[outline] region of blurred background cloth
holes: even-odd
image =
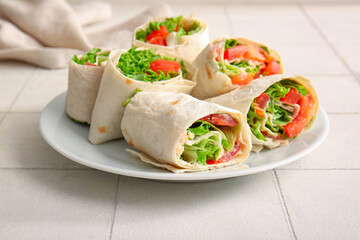
[[[84,27],[89,25],[107,21],[111,21],[111,5],[103,2],[88,1],[75,4],[70,6],[65,0],[0,0],[0,60],[8,59],[21,61],[45,68],[62,68],[67,67],[67,64],[74,54],[80,54],[90,50],[94,47],[105,49],[111,49],[126,48],[130,47],[133,30],[145,22],[158,15],[167,16],[172,16],[171,8],[164,4],[155,4],[143,12],[124,22],[116,24],[109,28],[99,30],[85,35]]]

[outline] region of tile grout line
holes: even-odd
[[[310,23],[314,28],[320,35],[321,37],[326,43],[337,57],[340,61],[354,78],[356,79],[359,84],[360,82],[360,80],[355,73],[346,62],[333,45],[329,40],[315,21],[306,10],[304,7],[303,3],[298,3],[298,6],[301,12],[303,13]]]
[[[16,96],[14,100],[10,105],[5,116],[4,115],[4,119],[8,113],[10,113],[11,110],[13,106],[16,102],[20,96],[23,92],[26,87],[29,83],[33,76],[34,76],[36,69],[34,66],[33,69],[25,83],[24,83],[22,87]]]
[[[285,217],[290,229],[292,236],[293,239],[296,240],[297,240],[297,237],[291,220],[286,203],[282,192],[280,186],[279,180],[275,169],[272,170],[274,180],[275,182],[276,187],[281,203],[283,209],[285,213]]]
[[[113,214],[110,222],[110,226],[107,238],[107,240],[112,240],[113,229],[114,227],[115,220],[117,208],[117,203],[118,201],[121,181],[122,179],[120,175],[118,175],[117,187],[116,190],[114,198],[113,207]]]

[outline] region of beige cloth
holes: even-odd
[[[156,4],[147,10],[123,23],[114,26],[109,29],[105,29],[88,35],[85,34],[83,27],[87,25],[106,21],[111,19],[111,7],[108,3],[87,1],[82,3],[77,4],[72,7],[64,0],[0,0],[0,60],[11,59],[26,62],[38,66],[46,68],[62,68],[67,67],[68,61],[75,54],[79,54],[94,47],[107,48],[111,49],[120,48],[126,48],[131,46],[131,39],[132,33],[135,28],[159,14],[167,16],[171,15],[171,11],[167,5],[161,4]]]

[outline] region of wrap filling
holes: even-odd
[[[263,93],[252,101],[250,108],[247,115],[247,121],[253,134],[256,138],[264,141],[285,140],[294,138],[304,130],[311,121],[313,116],[314,100],[313,98],[307,89],[294,81],[290,80],[283,80],[272,85]]]
[[[240,44],[237,40],[233,39],[226,39],[225,41],[215,45],[215,58],[219,66],[221,72],[225,74],[231,78],[232,84],[237,85],[245,85],[249,83],[253,80],[263,75],[264,76],[278,74],[280,71],[280,62],[274,59],[274,57],[270,56],[268,49],[264,46],[259,47],[259,46],[247,44]]]
[[[145,42],[152,44],[164,46],[174,46],[179,44],[179,40],[181,36],[190,35],[194,34],[198,32],[202,29],[199,21],[189,18],[183,18],[183,16],[179,16],[177,17],[167,18],[161,22],[150,22],[145,30],[141,29],[136,32],[136,39]]]
[[[102,51],[101,49],[97,48],[93,48],[91,51],[80,57],[80,58],[76,55],[73,56],[72,61],[73,61],[78,64],[83,65],[96,66],[100,66],[104,65],[107,60],[110,53],[110,51]]]
[[[239,151],[241,147],[241,143],[237,136],[239,135],[240,129],[240,125],[237,120],[228,114],[216,113],[204,117],[194,122],[186,131],[179,144],[181,147],[182,153],[179,155],[180,159],[192,164],[197,163],[205,165],[210,165],[214,164],[225,163],[233,159]]]
[[[151,49],[139,50],[135,47],[129,50],[121,55],[118,63],[118,67],[125,76],[135,80],[138,80],[147,82],[151,82],[167,80],[178,76],[181,74],[183,78],[186,78],[187,74],[183,61],[175,58],[166,57],[156,53],[156,49]]]

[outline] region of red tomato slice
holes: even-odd
[[[236,76],[231,78],[232,84],[237,85],[245,85],[251,82],[255,77],[255,76],[251,74],[242,73]]]
[[[295,137],[297,135],[303,131],[303,130],[307,125],[310,121],[312,116],[311,116],[313,104],[312,96],[309,94],[306,96],[302,96],[298,103],[300,106],[300,110],[298,114],[295,119],[291,122],[284,126],[285,133],[291,138]]]
[[[166,26],[161,26],[160,25],[159,30],[152,30],[154,31],[150,33],[146,38],[147,41],[151,41],[149,40],[155,37],[159,37],[166,38],[169,34],[168,30],[167,30]]]
[[[233,159],[233,158],[237,153],[240,149],[241,148],[241,144],[240,141],[236,141],[233,149],[231,152],[227,151],[224,154],[217,162],[218,163],[225,163]]]
[[[285,103],[291,104],[295,104],[300,100],[302,96],[298,91],[297,89],[291,88],[287,94],[286,93],[285,97],[281,98],[280,100]]]
[[[271,75],[278,74],[280,70],[280,66],[276,61],[274,58],[273,60],[272,60],[267,64],[265,68],[261,69],[262,75],[267,76],[267,75]]]
[[[150,63],[150,69],[155,72],[158,73],[158,71],[161,71],[165,73],[166,74],[169,72],[178,72],[181,67],[180,63],[173,61],[161,59],[158,59]]]
[[[85,62],[86,65],[91,66],[98,66],[98,65],[87,62]]]
[[[151,38],[148,42],[148,43],[157,45],[166,46],[167,46],[166,41],[166,39],[162,37],[155,37]]]
[[[238,124],[237,120],[236,120],[228,114],[214,113],[216,114],[211,114],[204,117],[199,120],[201,120],[206,121],[212,124],[222,126],[228,126],[233,127]]]
[[[262,93],[261,95],[257,97],[255,103],[256,101],[257,106],[262,109],[266,109],[265,108],[267,104],[270,99],[270,98],[266,93]]]
[[[243,56],[248,50],[248,46],[246,45],[238,45],[231,48],[225,50],[224,53],[224,59],[228,59],[226,60],[231,61],[237,58],[239,58]]]

